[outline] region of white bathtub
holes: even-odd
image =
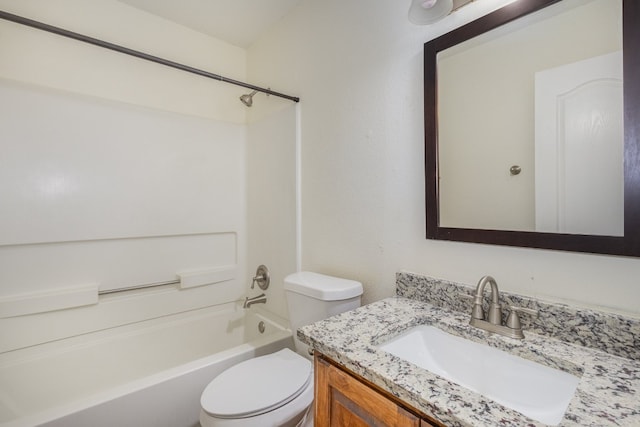
[[[210,380],[227,368],[241,361],[294,345],[292,335],[281,320],[255,307],[245,310],[233,303],[162,318],[80,336],[0,355],[0,427],[10,427],[43,425],[50,427],[134,427],[190,427],[199,425],[200,395]],[[258,331],[260,321],[267,327],[263,334]]]

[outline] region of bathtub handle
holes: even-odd
[[[260,265],[256,271],[256,276],[252,279],[251,289],[254,289],[256,282],[260,288],[260,289],[265,290],[269,287],[270,281],[270,274],[268,268],[264,265]]]

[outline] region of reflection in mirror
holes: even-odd
[[[640,75],[640,28],[640,2],[632,0],[520,0],[425,44],[425,152],[428,238],[600,253],[640,256],[640,84],[629,76]]]
[[[623,235],[622,32],[622,0],[566,0],[442,51],[437,56],[438,96],[438,133],[440,185],[440,225],[447,227],[617,235]],[[520,166],[520,174],[511,174],[511,166]]]

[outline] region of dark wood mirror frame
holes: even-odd
[[[439,52],[521,17],[556,3],[562,0],[520,0],[424,44],[425,160],[426,200],[426,238],[431,239],[512,246],[640,257],[640,0],[623,0],[623,76],[624,140],[624,237],[617,237],[568,234],[439,227],[438,189],[437,68],[436,58]]]

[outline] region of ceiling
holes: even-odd
[[[119,0],[121,2],[164,18],[240,47],[247,48],[252,44],[265,32],[297,5],[302,0],[153,0]]]

